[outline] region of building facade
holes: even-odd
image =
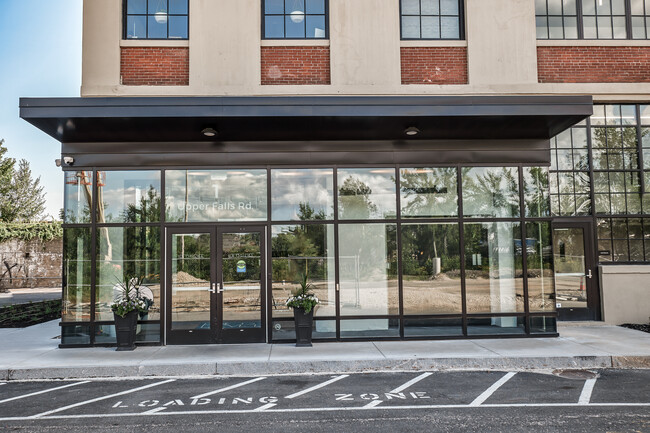
[[[65,184],[64,272],[62,346],[115,344],[115,333],[110,306],[117,282],[142,277],[155,298],[149,313],[140,317],[137,337],[142,344],[288,342],[295,339],[291,311],[284,302],[304,275],[322,302],[315,312],[314,338],[321,341],[365,339],[524,337],[557,335],[556,320],[645,320],[650,313],[650,199],[645,186],[650,180],[650,0],[85,0],[84,5],[83,66],[81,98],[21,99],[21,116],[61,142]]]

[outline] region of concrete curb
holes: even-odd
[[[190,376],[213,376],[217,375],[236,376],[317,373],[356,373],[376,371],[426,371],[481,370],[510,371],[572,369],[599,369],[608,368],[631,369],[650,369],[650,356],[576,356],[572,357],[519,357],[445,358],[377,359],[343,361],[333,360],[290,362],[241,362],[154,364],[143,364],[46,368],[30,368],[0,369],[0,380],[74,379],[119,377]]]

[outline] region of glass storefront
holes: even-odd
[[[232,278],[244,278],[218,312],[226,317],[232,311],[245,312],[252,305],[265,311],[261,327],[267,331],[268,341],[290,341],[295,338],[292,311],[284,304],[305,275],[322,303],[315,310],[314,338],[326,340],[393,338],[454,338],[501,335],[550,334],[556,333],[548,169],[539,167],[451,166],[438,167],[396,166],[197,169],[129,170],[82,169],[66,172],[63,345],[114,344],[114,326],[110,307],[116,283],[139,277],[152,292],[154,302],[148,314],[139,317],[138,342],[163,344],[166,319],[188,331],[209,319],[210,263],[212,241],[204,234],[216,228],[244,230],[251,225],[264,229],[266,247],[248,264],[245,251],[236,250],[235,233],[219,237],[224,272],[231,260],[250,270],[267,260],[266,295],[257,295],[248,279],[235,273]],[[191,288],[201,291],[203,309],[198,309]],[[184,230],[189,234],[166,236],[169,229]],[[171,269],[171,281],[167,281],[163,270]],[[207,318],[197,319],[198,310]]]

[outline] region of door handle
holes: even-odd
[[[591,279],[592,277],[592,270],[590,269],[588,269],[588,273],[585,275],[586,277]]]
[[[222,288],[220,283],[216,283],[216,293],[221,293],[223,292],[223,288]]]
[[[211,285],[211,289],[209,289],[209,292],[214,293],[216,293],[215,284],[216,283],[212,283]]]

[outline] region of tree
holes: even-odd
[[[3,147],[4,140],[0,138],[0,221],[7,222],[11,222],[6,218],[8,218],[10,211],[8,207],[11,205],[10,192],[12,188],[11,184],[14,173],[15,160],[12,158],[8,158],[4,156],[7,151],[7,149]]]
[[[40,185],[40,177],[33,179],[29,163],[26,159],[21,159],[18,164],[18,168],[13,171],[13,177],[10,183],[10,190],[6,196],[8,199],[4,205],[2,211],[2,220],[6,222],[33,222],[39,220],[45,209],[45,198],[43,190],[44,187]]]

